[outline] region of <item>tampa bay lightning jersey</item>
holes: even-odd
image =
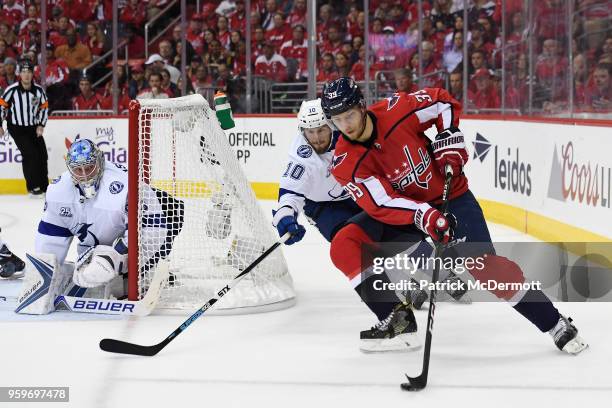
[[[127,194],[128,178],[127,171],[123,166],[112,163],[106,162],[98,192],[94,198],[85,199],[67,171],[49,185],[47,190],[43,216],[39,224],[35,242],[36,253],[54,253],[59,264],[64,262],[73,237],[78,239],[77,251],[79,255],[90,246],[103,245],[111,245],[115,239],[123,236],[127,239]]]
[[[301,133],[296,136],[289,151],[289,157],[286,169],[280,180],[279,199],[279,208],[285,206],[293,208],[296,213],[300,213],[304,207],[306,200],[317,202],[324,202],[345,200],[350,198],[343,188],[335,179],[331,173],[332,160],[336,143],[340,134],[335,130],[332,135],[332,140],[330,146],[324,154],[317,154]]]

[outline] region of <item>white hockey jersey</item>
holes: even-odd
[[[331,145],[324,154],[317,154],[300,132],[295,138],[290,149],[288,163],[280,181],[279,200],[278,208],[285,206],[291,207],[298,214],[302,212],[306,201],[322,202],[346,200],[351,198],[331,174],[331,166],[336,142],[340,134],[334,130]]]
[[[103,175],[97,195],[92,199],[86,199],[82,198],[79,188],[74,184],[68,170],[50,184],[47,191],[43,215],[38,227],[35,242],[36,253],[54,253],[60,265],[64,262],[73,237],[77,237],[79,241],[77,249],[79,255],[90,246],[103,245],[111,245],[115,239],[124,236],[127,243],[127,193],[128,179],[127,170],[122,166],[106,162]]]

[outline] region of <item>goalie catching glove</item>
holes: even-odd
[[[89,248],[79,257],[73,278],[73,282],[80,287],[91,288],[105,285],[121,273],[125,273],[127,262],[127,247],[121,237],[113,242],[113,246],[99,245]]]
[[[446,165],[451,165],[454,176],[462,173],[463,166],[467,163],[469,157],[467,152],[463,134],[458,128],[450,127],[437,135],[432,145],[435,160],[441,173],[444,175],[445,171]]]
[[[446,244],[454,239],[454,229],[457,223],[456,219],[453,215],[449,213],[445,215],[435,208],[428,206],[425,208],[419,208],[416,212],[414,218],[414,222],[417,227],[426,234],[427,234],[436,242]]]
[[[287,245],[291,245],[301,240],[304,236],[306,231],[304,227],[298,223],[295,211],[292,208],[284,206],[275,211],[273,209],[273,226],[277,228],[280,237],[284,236],[287,232],[291,233],[291,237],[284,243]]]

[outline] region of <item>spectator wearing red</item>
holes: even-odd
[[[280,49],[280,55],[286,59],[293,59],[297,61],[298,67],[296,74],[296,78],[307,78],[308,76],[307,56],[308,52],[308,43],[305,37],[305,30],[304,26],[298,24],[294,26],[292,33],[292,39],[283,43]]]
[[[33,4],[32,4],[27,7],[26,16],[22,22],[20,23],[19,30],[21,31],[25,28],[27,24],[30,19],[34,19],[38,24],[41,24],[41,20],[37,7]],[[0,20],[4,20],[3,19],[0,15]]]
[[[0,87],[4,89],[15,82],[19,81],[19,77],[16,73],[16,67],[17,63],[15,59],[8,57],[4,59],[4,75],[0,75]]]
[[[565,1],[557,0],[541,0],[534,3],[536,24],[537,32],[536,34],[538,39],[553,38],[561,38],[565,37],[568,31]],[[609,19],[609,14],[606,18]]]
[[[498,109],[501,105],[499,95],[491,78],[491,74],[489,70],[484,68],[481,68],[476,71],[472,77],[476,91],[470,96],[471,107],[478,109]]]
[[[409,27],[409,24],[405,17],[405,13],[404,9],[402,5],[398,3],[392,5],[390,12],[388,21],[386,23],[387,26],[393,27],[396,33],[401,34],[405,34]]]
[[[586,85],[588,78],[588,73],[587,68],[586,59],[583,54],[579,54],[574,56],[572,62],[574,86],[574,105],[579,108],[582,108],[585,102],[585,95]]]
[[[316,28],[317,32],[317,43],[320,44],[327,38],[327,34],[329,29],[331,25],[335,24],[335,20],[332,7],[328,4],[323,4],[319,9],[319,15]]]
[[[236,1],[234,0],[222,0],[215,10],[215,13],[221,16],[225,16],[227,17],[233,13],[236,9]]]
[[[408,61],[406,60],[407,50],[399,44],[403,43],[398,40],[392,26],[386,26],[383,30],[384,35],[375,54],[376,56],[376,61],[382,65],[384,70],[392,70],[406,66]]]
[[[96,22],[89,22],[86,26],[86,35],[83,40],[89,49],[93,57],[98,57],[102,55],[104,51],[106,39],[103,32],[99,26]]]
[[[79,94],[73,98],[73,109],[79,111],[96,110],[100,110],[100,101],[98,95],[94,91],[89,77],[85,76],[80,77],[79,84]]]
[[[328,82],[333,80],[339,78],[338,72],[335,68],[335,60],[333,54],[327,53],[321,57],[321,61],[318,69],[317,78],[317,82]]]
[[[352,40],[357,37],[364,38],[365,28],[365,13],[362,11],[358,11],[355,19],[347,18],[347,38]]]
[[[4,40],[6,43],[8,47],[15,47],[18,41],[18,38],[6,22],[0,22],[0,40]]]
[[[404,7],[406,12],[405,16],[410,26],[414,26],[414,25],[418,24],[418,2],[413,0],[409,2],[409,4],[404,3]],[[422,2],[422,16],[428,17],[431,13],[431,6],[429,2]],[[429,20],[429,18],[426,19]]]
[[[61,86],[68,82],[70,71],[64,60],[55,58],[54,51],[54,47],[52,43],[47,43],[45,48],[46,56],[45,81],[44,84],[46,86],[48,95],[52,94],[49,88],[56,85]],[[34,77],[40,84],[41,78],[41,70],[40,65],[37,65],[34,70]],[[50,100],[50,105],[52,104],[52,100]]]
[[[232,72],[234,76],[246,76],[246,43],[244,39],[242,39],[238,42],[236,50],[236,54],[232,60],[233,65],[232,66]]]
[[[245,0],[236,0],[236,9],[228,16],[231,30],[237,30],[242,32],[246,32],[246,19]]]
[[[546,39],[543,44],[542,52],[538,57],[535,67],[535,72],[538,83],[540,85],[549,92],[549,96],[548,101],[553,102],[558,102],[562,100],[566,100],[567,94],[567,76],[568,62],[566,58],[559,55],[558,42],[556,39]]]
[[[81,23],[89,20],[87,7],[88,7],[87,1],[83,0],[60,0],[55,4],[63,9],[63,14],[68,17],[72,21]]]
[[[128,47],[128,55],[132,58],[143,58],[145,55],[145,44],[144,37],[140,34],[138,30],[132,26],[127,26],[125,31],[126,35],[126,39],[128,42],[127,49]]]
[[[169,71],[167,68],[163,68],[160,72],[161,76],[161,86],[162,90],[166,93],[172,98],[181,96],[180,91],[176,85],[171,81],[171,76]]]
[[[273,28],[265,32],[266,40],[274,46],[275,50],[280,51],[281,45],[292,38],[292,31],[288,24],[286,24],[282,13],[276,13],[273,17]]]
[[[186,40],[190,43],[194,50],[196,54],[201,55],[205,50],[205,44],[204,33],[202,29],[204,17],[200,14],[195,13],[191,18],[188,25],[186,36]],[[177,25],[178,29],[179,33],[181,32],[180,25]]]
[[[130,24],[139,27],[143,26],[146,21],[146,10],[145,5],[142,1],[138,0],[129,0],[128,2],[121,11],[120,16],[120,21],[126,24]]]
[[[252,63],[254,64],[256,60],[259,56],[263,54],[264,45],[266,44],[265,31],[262,27],[255,27],[252,37],[252,43],[251,47],[252,53]]]
[[[20,34],[16,48],[19,54],[22,54],[26,52],[31,49],[36,50],[40,41],[40,33],[38,24],[35,19],[30,19],[27,24],[25,30]]]
[[[214,78],[217,74],[219,64],[228,64],[230,61],[227,51],[220,44],[219,40],[215,39],[210,43],[208,52],[204,54],[203,61],[207,67],[210,75]]]
[[[84,0],[88,3],[84,8],[84,15],[85,21],[98,21],[103,22],[108,21],[112,21],[112,0]],[[149,3],[155,2],[157,0],[153,0]]]
[[[596,112],[612,112],[612,83],[611,79],[612,73],[612,64],[607,64],[603,63],[597,65],[592,75],[592,80],[585,90],[585,104],[587,109]]]
[[[265,0],[265,7],[261,15],[261,27],[266,31],[270,30],[274,28],[274,24],[273,19],[275,14],[280,11],[277,4],[276,0]]]
[[[327,53],[331,53],[333,56],[342,51],[341,50],[343,41],[341,32],[340,31],[338,25],[334,24],[329,27],[327,34],[327,39],[323,41],[322,45],[321,45],[319,50],[321,55]]]
[[[391,0],[379,0],[378,5],[377,7],[376,4],[375,4],[370,7],[374,7],[374,16],[375,18],[379,18],[383,21],[385,22],[389,20],[390,19],[391,9]]]
[[[229,22],[227,17],[223,16],[219,16],[217,20],[217,38],[225,49],[229,49],[230,39]]]
[[[485,37],[485,29],[482,24],[476,23],[470,31],[471,36],[468,49],[468,53],[471,54],[475,51],[478,50],[482,51],[484,55],[487,62],[491,56],[494,49],[495,49],[495,45],[488,41]]]
[[[105,85],[104,90],[98,95],[99,101],[100,109],[105,110],[113,110],[113,100],[112,85],[113,81],[109,80]],[[129,109],[130,99],[128,94],[127,87],[123,86],[119,86],[120,92],[118,99],[118,112],[121,113]]]
[[[396,89],[399,92],[403,92],[410,93],[415,92],[418,90],[417,86],[413,82],[413,75],[411,70],[407,68],[399,68],[394,71],[394,77]]]
[[[356,81],[361,81],[365,80],[365,55],[366,47],[363,43],[359,49],[358,56],[359,54],[359,59],[353,65],[351,69],[351,77]],[[369,74],[369,80],[374,80],[376,72],[382,70],[383,68],[382,64],[373,61],[373,54],[371,51],[370,55]]]
[[[267,43],[264,47],[264,53],[258,57],[255,63],[255,75],[260,75],[276,82],[285,82],[287,79],[287,67],[286,60],[279,54],[275,50],[272,44]]]
[[[433,22],[428,18],[424,18],[423,23],[423,39],[432,43],[433,47],[433,57],[438,65],[441,63],[442,54],[444,50],[445,40],[447,34],[446,31],[440,31],[436,30]]]
[[[510,77],[507,81],[508,86],[506,90],[506,100],[505,107],[515,109],[523,110],[527,107],[528,101],[530,79],[526,53],[520,53],[517,57],[513,64],[512,71]]]
[[[291,11],[287,19],[287,23],[292,27],[299,25],[306,26],[306,15],[307,7],[306,0],[295,0]]]
[[[22,4],[19,3],[14,0],[4,0],[2,8],[14,23],[18,23],[18,22],[22,21],[25,15],[25,10]]]
[[[443,87],[443,82],[440,75],[435,75],[434,73],[441,70],[440,66],[436,62],[434,58],[434,47],[432,43],[428,41],[423,41],[421,46],[422,68],[422,73],[423,77],[420,82],[422,87]],[[419,67],[418,52],[412,55],[411,64],[411,68],[414,72],[418,72]]]

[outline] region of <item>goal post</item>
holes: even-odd
[[[144,296],[155,272],[156,265],[163,259],[169,263],[170,279],[163,287],[158,307],[176,309],[198,307],[238,274],[278,239],[262,210],[214,112],[200,94],[160,100],[146,99],[132,101],[129,108],[128,265],[128,296],[130,300],[139,300]],[[295,296],[292,282],[282,251],[275,251],[221,301],[217,308],[232,313],[251,312],[292,306]]]

